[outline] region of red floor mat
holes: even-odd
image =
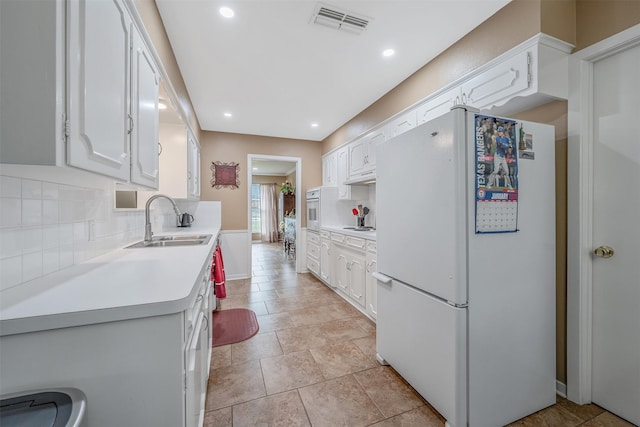
[[[255,335],[258,331],[259,327],[255,313],[251,310],[240,308],[232,309],[213,312],[213,336],[212,347],[220,346],[239,342],[247,339]]]

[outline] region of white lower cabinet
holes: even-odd
[[[307,243],[306,247],[307,255],[307,269],[311,271],[317,278],[320,274],[320,237],[318,233],[314,231],[307,231]]]
[[[376,242],[370,241],[367,242],[366,261],[366,313],[370,315],[375,320],[377,317],[377,280],[373,277],[373,273],[377,271],[377,249]]]
[[[330,240],[326,238],[321,238],[320,251],[320,279],[330,286],[334,287],[331,281],[331,247]]]
[[[331,254],[330,258],[331,264],[330,268],[332,272],[331,283],[342,296],[364,312],[366,307],[366,271],[365,240],[336,233],[331,233],[331,244],[330,248]]]
[[[204,420],[205,399],[210,363],[211,339],[211,284],[210,279],[211,255],[198,276],[190,302],[184,311],[172,313],[10,335],[0,336],[0,378],[0,392],[64,386],[76,387],[87,395],[87,417],[92,427],[130,426],[143,427],[167,426],[178,427],[202,427]]]

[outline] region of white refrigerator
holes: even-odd
[[[502,426],[555,403],[555,134],[552,126],[480,115],[463,107],[454,107],[449,113],[389,140],[377,148],[377,209],[378,283],[377,350],[379,361],[389,363],[443,416],[450,427],[483,427]]]

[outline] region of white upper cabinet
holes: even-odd
[[[323,179],[323,186],[327,186],[334,187],[337,185],[337,154],[334,150],[334,152],[327,154],[323,157],[322,163]]]
[[[351,199],[351,187],[343,183],[348,179],[349,153],[349,149],[345,146],[337,151],[337,177],[338,195],[338,199]]]
[[[132,55],[131,108],[134,127],[131,133],[131,182],[154,188],[158,188],[159,178],[159,166],[158,143],[159,113],[158,109],[159,89],[160,78],[155,64],[138,31],[134,29],[132,33]]]
[[[416,119],[417,125],[420,125],[445,114],[450,111],[455,104],[460,103],[460,88],[456,87],[442,92],[442,93],[436,95],[427,102],[420,104],[416,109]]]
[[[417,123],[416,118],[416,110],[412,109],[401,114],[397,117],[392,120],[387,126],[390,138],[397,136],[415,127]]]
[[[67,3],[68,17],[68,37],[67,98],[69,131],[67,145],[67,160],[70,165],[126,181],[130,179],[130,135],[134,125],[130,110],[130,59],[132,22],[122,1],[95,1],[79,0]]]
[[[199,199],[200,195],[200,148],[199,144],[191,132],[188,132],[187,137],[187,184],[188,198],[193,199]]]
[[[94,1],[90,0],[54,0],[46,2],[20,1],[0,2],[2,40],[0,82],[3,89],[1,127],[1,161],[5,163],[63,166],[68,165],[117,179],[153,188],[158,187],[158,69],[133,20],[128,4],[123,0]]]
[[[376,164],[376,154],[377,146],[386,140],[386,127],[374,130],[361,138],[352,142],[348,145],[349,149],[349,181],[364,181],[375,178]]]
[[[177,199],[199,199],[200,195],[200,148],[198,142],[184,124],[172,123],[160,123],[160,137],[161,150],[160,159],[160,179],[159,192]]]

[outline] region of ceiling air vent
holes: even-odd
[[[365,30],[372,18],[370,18],[350,12],[331,6],[325,4],[319,3],[316,7],[312,16],[311,22],[315,24],[321,25],[340,30],[347,31],[352,33],[359,34]]]

